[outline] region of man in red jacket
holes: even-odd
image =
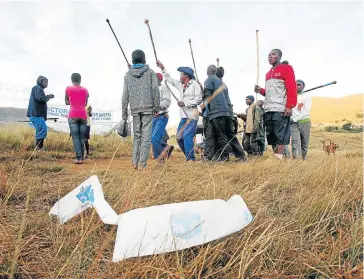
[[[269,64],[273,66],[266,75],[265,89],[257,85],[255,87],[255,92],[259,93],[265,97],[265,123],[268,145],[272,145],[276,157],[283,160],[284,146],[289,144],[290,140],[290,117],[292,114],[292,108],[296,107],[297,101],[295,75],[293,69],[290,65],[280,62],[282,55],[282,51],[278,49],[273,49],[269,54],[268,58]]]

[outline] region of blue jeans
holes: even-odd
[[[189,124],[186,127],[185,125],[187,121],[187,118],[182,118],[179,124],[177,131],[177,141],[179,146],[184,153],[188,162],[190,160],[194,161],[195,159],[194,149],[194,145],[193,141],[195,134],[197,126],[197,120],[190,120]],[[178,132],[183,128],[183,132]]]
[[[77,118],[69,118],[68,121],[72,138],[75,154],[76,152],[76,159],[79,160],[83,160],[84,158],[84,140],[87,123],[87,119]]]
[[[47,128],[45,120],[43,117],[36,117],[32,116],[29,118],[34,127],[36,131],[36,140],[46,139],[47,135]]]
[[[164,116],[161,116],[153,118],[152,123],[152,135],[151,139],[153,147],[153,153],[155,160],[159,157],[163,150],[166,146],[166,142],[164,140],[165,133],[165,129],[168,123],[168,117]]]

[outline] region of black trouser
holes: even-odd
[[[228,160],[231,149],[226,132],[229,126],[229,117],[222,116],[224,117],[218,117],[210,120],[207,126],[206,137],[214,140],[215,148],[213,156],[211,158],[211,151],[208,155],[207,160],[214,160],[221,161]]]
[[[259,155],[260,151],[259,153],[258,142],[259,140],[256,133],[245,133],[244,135],[243,144],[244,148],[247,152],[250,155],[254,155],[252,156]]]
[[[215,154],[215,140],[213,130],[211,125],[213,124],[209,123],[208,117],[204,117],[203,120],[204,132],[203,130],[204,136],[204,155],[207,160],[212,160]],[[209,124],[211,129],[209,131]]]
[[[258,141],[258,146],[259,154],[262,155],[263,155],[263,154],[265,150],[265,139],[260,138]]]
[[[235,132],[236,126],[233,119],[229,118],[228,121],[228,125],[226,125],[226,132],[227,138],[235,157],[238,159],[243,158],[245,158],[245,154],[243,148],[240,144]]]

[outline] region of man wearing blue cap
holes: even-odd
[[[157,65],[161,70],[167,81],[173,86],[179,90],[180,94],[180,100],[177,105],[181,108],[180,111],[181,120],[177,130],[177,141],[181,149],[185,154],[187,161],[195,161],[194,146],[194,140],[199,114],[197,106],[202,103],[202,94],[201,87],[198,82],[195,81],[194,71],[188,67],[179,67],[177,70],[181,73],[180,80],[173,79],[160,61],[157,61]]]

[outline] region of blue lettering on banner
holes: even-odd
[[[172,234],[176,237],[178,237],[187,240],[195,236],[200,233],[201,233],[202,229],[201,228],[202,224],[201,223],[201,215],[198,213],[178,213],[176,214],[172,214],[171,218],[171,222]]]
[[[85,204],[93,204],[94,202],[94,190],[92,189],[92,185],[88,185],[85,189],[85,187],[81,187],[80,192],[75,196],[82,202],[83,206]]]

